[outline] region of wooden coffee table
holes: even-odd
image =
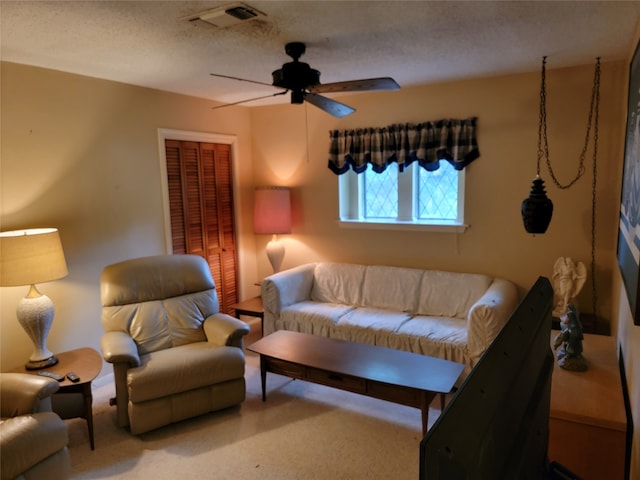
[[[427,431],[429,405],[436,395],[449,393],[464,369],[462,364],[428,356],[393,349],[289,331],[278,331],[250,345],[247,349],[260,355],[262,398],[266,402],[266,373],[269,372],[324,385],[396,403],[421,409],[423,435]]]

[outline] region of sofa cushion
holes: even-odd
[[[331,335],[337,322],[346,314],[353,310],[355,306],[329,303],[323,303],[312,301],[303,301],[282,309],[280,317],[277,321],[276,329],[282,329],[318,335],[329,336]]]
[[[127,382],[129,393],[129,400],[134,403],[171,395],[205,386],[212,385],[244,376],[244,354],[241,349],[234,347],[223,347],[212,345],[206,342],[199,342],[178,347],[161,350],[140,357],[143,365],[127,370]]]
[[[396,331],[407,321],[411,318],[409,314],[402,312],[398,312],[387,310],[368,308],[363,307],[352,310],[340,318],[336,327],[336,338],[358,342],[384,346],[388,346],[388,335]]]
[[[386,266],[368,266],[365,271],[362,292],[362,301],[361,306],[405,312],[416,312],[418,297],[423,271],[416,269]]]
[[[465,364],[465,372],[460,379],[465,377],[472,365],[469,357],[467,343],[467,320],[447,317],[416,316],[402,324],[394,336],[395,343],[390,347],[445,359]]]
[[[318,302],[348,305],[361,305],[361,296],[363,280],[366,267],[361,265],[334,263],[320,263],[315,267],[314,276],[314,282],[311,293],[311,300]]]
[[[425,270],[423,274],[420,289],[416,314],[437,317],[450,317],[462,319],[466,318],[469,310],[478,299],[485,293],[492,281],[489,276],[477,274],[448,272],[432,270]]]

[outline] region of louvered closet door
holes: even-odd
[[[221,311],[227,313],[232,312],[231,305],[238,302],[237,283],[237,260],[233,201],[231,149],[230,145],[170,140],[165,140],[171,228],[174,254],[186,253],[199,255],[207,260],[217,287]]]

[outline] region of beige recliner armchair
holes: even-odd
[[[40,479],[55,480],[69,478],[71,470],[70,455],[67,447],[68,441],[68,426],[51,409],[50,396],[58,390],[60,384],[55,380],[28,374],[14,373],[1,373],[0,378],[0,474],[1,480],[16,479]]]
[[[247,324],[228,315],[220,313],[217,292],[207,262],[201,257],[193,255],[164,255],[129,260],[105,267],[101,276],[102,324],[105,331],[101,344],[104,359],[113,364],[116,395],[118,425],[129,426],[132,434],[140,434],[171,423],[241,403],[245,398],[245,359],[242,347],[243,336],[250,332]]]

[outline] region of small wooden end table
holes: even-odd
[[[81,348],[55,354],[59,361],[56,365],[37,370],[27,370],[24,366],[13,370],[15,372],[36,375],[40,372],[44,371],[65,375],[64,381],[59,382],[61,388],[51,397],[52,405],[52,410],[64,419],[77,418],[84,418],[87,423],[91,450],[95,450],[92,410],[92,393],[91,384],[101,371],[103,365],[101,355],[92,348]],[[66,376],[68,372],[73,372],[80,377],[80,381],[73,383]],[[81,401],[78,400],[81,395]]]
[[[261,296],[257,296],[241,302],[231,305],[231,306],[236,312],[236,316],[245,315],[260,318],[261,337],[264,334],[263,327],[264,310],[262,301]]]
[[[625,478],[625,459],[627,424],[617,348],[616,338],[602,335],[584,334],[583,345],[583,355],[588,365],[588,370],[583,372],[568,371],[559,367],[556,356],[552,378],[548,450],[550,459],[559,462],[584,480],[608,478]],[[552,334],[552,349],[555,335]]]

